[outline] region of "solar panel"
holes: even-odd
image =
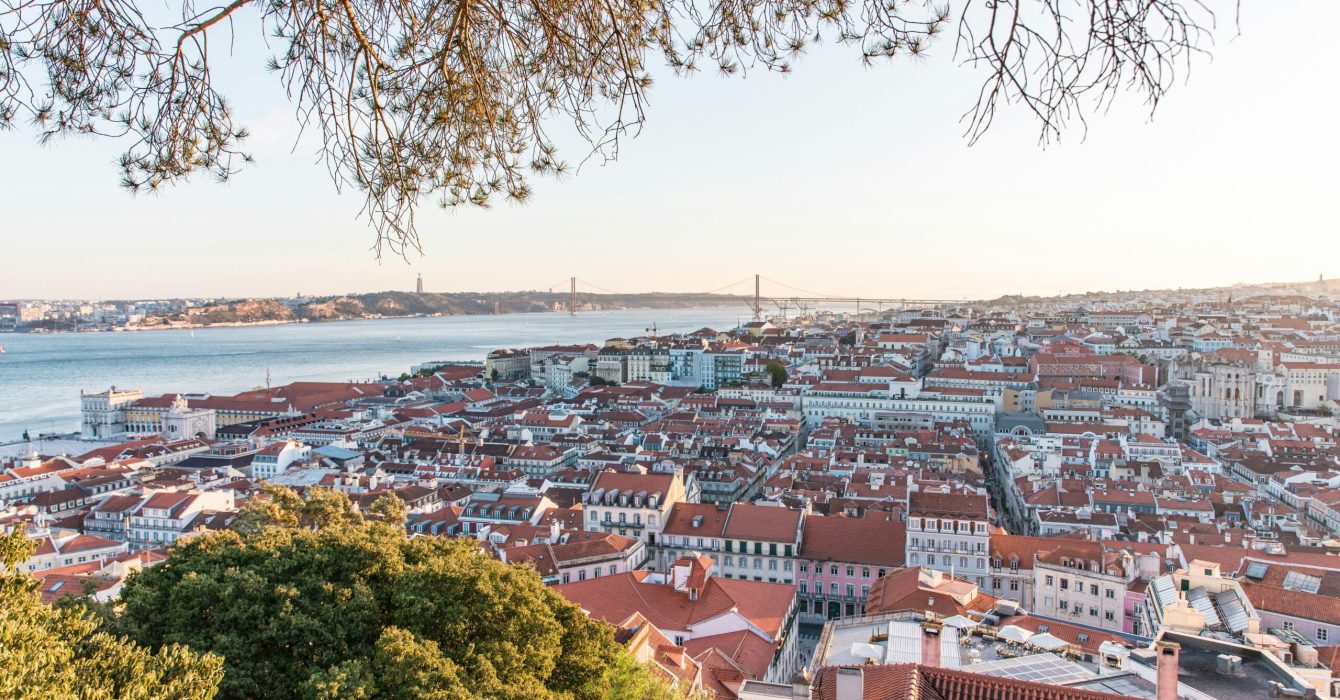
[[[1067,684],[1096,678],[1097,674],[1074,662],[1068,661],[1054,654],[1047,653],[1030,655],[1008,659],[1001,659],[976,664],[971,667],[972,672],[1006,678],[1052,684]]]
[[[1177,598],[1175,584],[1170,576],[1162,576],[1154,578],[1151,582],[1151,590],[1154,592],[1156,600],[1163,606],[1170,604]]]
[[[1225,589],[1213,597],[1224,619],[1226,625],[1232,632],[1241,632],[1247,629],[1249,618],[1244,607],[1235,592],[1231,589]]]
[[[1205,621],[1206,627],[1218,627],[1223,624],[1219,617],[1204,588],[1197,587],[1187,592],[1187,597],[1188,603],[1205,617]]]
[[[1317,593],[1321,584],[1321,578],[1312,576],[1295,571],[1289,571],[1286,575],[1283,582],[1283,587],[1287,589],[1292,589],[1308,593]]]

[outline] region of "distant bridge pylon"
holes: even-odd
[[[765,277],[759,273],[752,276],[710,291],[677,295],[682,299],[700,298],[707,303],[719,302],[725,297],[738,299],[744,302],[751,312],[753,320],[764,320],[766,305],[776,306],[784,319],[791,308],[799,310],[802,316],[808,314],[810,309],[832,304],[856,305],[858,313],[873,306],[876,313],[882,313],[886,308],[899,309],[956,306],[972,303],[965,299],[929,299],[889,296],[870,296],[821,294],[800,289]],[[567,311],[574,316],[579,311],[579,294],[623,294],[579,279],[574,276],[568,279]],[[770,285],[790,291],[794,294],[763,294],[763,284],[766,280]],[[752,294],[728,291],[733,288],[738,289],[752,281]],[[548,286],[551,293],[562,284]]]

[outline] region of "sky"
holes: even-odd
[[[136,298],[313,295],[412,288],[419,273],[431,292],[545,289],[575,276],[606,291],[703,292],[751,278],[755,274],[819,294],[949,299],[1104,290],[1210,286],[1340,276],[1340,135],[1330,28],[1340,24],[1340,3],[1273,0],[1242,5],[1240,34],[1224,12],[1213,53],[1172,90],[1153,117],[1133,93],[1055,146],[1039,146],[1037,124],[1016,108],[1005,111],[985,138],[970,147],[958,117],[970,107],[982,75],[953,61],[951,43],[933,45],[926,59],[862,67],[850,48],[822,45],[797,62],[790,76],[755,71],[742,78],[659,76],[651,91],[648,124],[612,164],[588,163],[570,178],[535,180],[531,202],[482,210],[420,210],[421,257],[376,259],[358,192],[337,193],[310,140],[299,142],[292,109],[273,76],[263,70],[266,48],[242,28],[224,70],[225,90],[248,129],[257,163],[225,186],[202,178],[151,196],[130,196],[118,187],[118,142],[73,138],[42,147],[22,128],[0,134],[0,298]],[[764,294],[786,291],[765,281]],[[725,291],[753,291],[744,283]]]

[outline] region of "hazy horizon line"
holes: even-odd
[[[85,302],[108,303],[159,300],[167,301],[204,299],[223,301],[298,299],[319,299],[396,293],[419,294],[415,289],[392,289],[287,295],[228,295],[162,296],[89,298],[85,297],[15,297],[3,299],[5,303],[22,302]],[[1271,281],[1261,282],[1238,282],[1206,287],[1157,287],[1141,289],[1094,290],[1050,294],[1001,293],[994,297],[966,298],[954,302],[968,303],[989,301],[1010,297],[1038,299],[1063,299],[1068,297],[1117,294],[1146,294],[1164,292],[1190,293],[1232,289],[1313,284],[1328,284],[1336,279],[1321,277],[1317,280]],[[725,299],[747,299],[753,297],[753,293],[668,291],[600,292],[579,289],[577,294],[586,297],[650,296],[654,295],[673,296],[717,297]],[[439,291],[424,290],[423,294],[452,295],[484,295],[541,294],[562,297],[569,297],[570,291],[554,291],[546,289],[484,290]],[[801,295],[781,295],[765,293],[761,297],[772,299],[795,298]],[[835,295],[813,294],[812,297],[865,298],[861,295]],[[895,298],[917,301],[915,296]],[[881,297],[871,294],[868,298],[873,300]]]

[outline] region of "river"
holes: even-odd
[[[590,312],[578,314],[552,313],[388,319],[161,331],[50,334],[0,334],[0,410],[0,443],[18,439],[26,429],[34,433],[78,431],[80,423],[80,390],[101,391],[111,386],[142,389],[147,396],[168,392],[205,392],[229,394],[265,385],[267,370],[274,385],[297,381],[369,380],[384,374],[396,376],[417,364],[439,360],[482,361],[488,352],[498,348],[584,342],[599,344],[607,338],[646,335],[653,324],[662,332],[692,331],[705,326],[721,329],[733,327],[749,311],[733,308],[633,310]]]

